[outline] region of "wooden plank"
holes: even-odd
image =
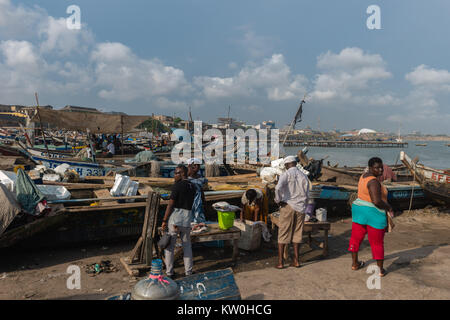
[[[196,235],[196,237],[192,237],[191,240],[192,243],[204,242],[222,240],[232,240],[239,239],[240,237],[240,233],[232,233],[230,234],[217,234],[213,235],[205,236]]]
[[[143,240],[139,254],[139,260],[140,262],[144,262],[144,254],[146,246],[147,236],[147,228],[149,219],[151,203],[152,199],[151,197],[151,193],[147,194],[146,206],[144,218],[144,222],[141,236]]]
[[[153,192],[148,194],[148,197],[151,198],[151,206],[149,215],[149,219],[147,227],[146,240],[146,248],[145,252],[146,256],[145,261],[150,266],[153,256],[153,241],[155,233],[158,213],[159,209],[159,197],[160,199],[159,193]]]
[[[138,190],[138,194],[141,195],[147,195],[151,192],[153,191],[152,187],[148,185],[140,185]]]
[[[128,203],[112,205],[104,206],[80,206],[68,207],[64,209],[64,212],[72,213],[85,212],[99,211],[114,210],[118,210],[136,208],[143,208],[147,205],[146,204],[145,202],[137,202],[133,203]]]
[[[94,195],[99,198],[113,198],[110,193],[108,189],[96,189],[98,190],[94,190]],[[102,206],[107,205],[119,204],[120,203],[116,200],[113,200],[109,201],[102,201],[101,204]]]
[[[139,274],[139,270],[130,268],[129,263],[124,259],[126,258],[121,257],[120,260],[122,264],[128,273],[129,275],[134,276],[138,276]]]
[[[215,182],[238,181],[245,182],[252,178],[256,178],[258,177],[256,173],[251,173],[247,174],[243,174],[230,176],[208,177],[208,181]],[[130,177],[131,180],[149,184],[152,184],[152,182],[160,182],[171,184],[175,183],[173,178],[168,178],[146,177]],[[116,179],[112,176],[105,176],[100,178],[104,179],[105,181]],[[98,177],[90,176],[86,176],[85,179],[88,180],[95,180],[99,179]]]
[[[72,190],[93,189],[99,189],[112,188],[114,184],[112,183],[97,184],[81,183],[73,183],[61,182],[43,181],[44,186],[45,185],[54,185],[63,186],[67,188],[68,190]]]
[[[135,262],[134,261],[139,258],[136,256],[140,256],[140,251],[139,251],[142,246],[143,241],[143,237],[141,236],[140,236],[136,244],[129,257],[131,262]]]

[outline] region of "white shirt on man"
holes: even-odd
[[[278,183],[275,189],[275,203],[285,202],[291,206],[293,210],[304,213],[305,211],[308,198],[308,193],[310,188],[310,184],[309,180],[305,174],[300,171],[297,167],[292,167],[289,169],[280,176]]]

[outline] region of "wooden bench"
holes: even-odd
[[[308,234],[308,244],[311,248],[311,244],[314,243],[323,249],[322,253],[325,258],[328,254],[328,233],[331,228],[330,222],[308,222],[310,221],[304,223],[303,232]],[[324,241],[320,242],[313,238],[312,239],[312,234],[322,230],[324,231]],[[273,214],[269,214],[270,221],[272,222],[272,230],[274,230],[276,225],[278,227],[279,216],[273,216]],[[288,246],[285,246],[284,258],[287,259],[288,257]]]

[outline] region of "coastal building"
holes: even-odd
[[[25,125],[27,117],[33,115],[37,107],[33,106],[11,105],[0,105],[0,124],[3,126],[17,126],[20,124]],[[49,105],[45,106],[40,106],[40,108],[53,109],[53,107]]]
[[[218,129],[237,129],[242,127],[246,124],[245,123],[241,121],[237,121],[236,119],[232,118],[218,118]]]
[[[261,123],[253,127],[256,129],[275,129],[275,122],[271,120],[267,121],[264,121]]]
[[[81,112],[99,113],[101,113],[100,111],[95,108],[83,107],[78,106],[66,105],[65,107],[60,110],[66,111]]]

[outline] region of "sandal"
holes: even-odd
[[[285,268],[283,264],[281,267],[278,265],[274,267],[277,269],[284,269]]]
[[[381,270],[379,274],[380,277],[384,277],[387,273],[388,272],[384,269],[381,269]]]
[[[365,264],[366,263],[362,261],[361,260],[357,266],[352,266],[352,270],[355,271],[361,269]]]
[[[301,266],[300,262],[298,265],[295,265],[293,262],[290,266],[296,268],[300,268]]]

